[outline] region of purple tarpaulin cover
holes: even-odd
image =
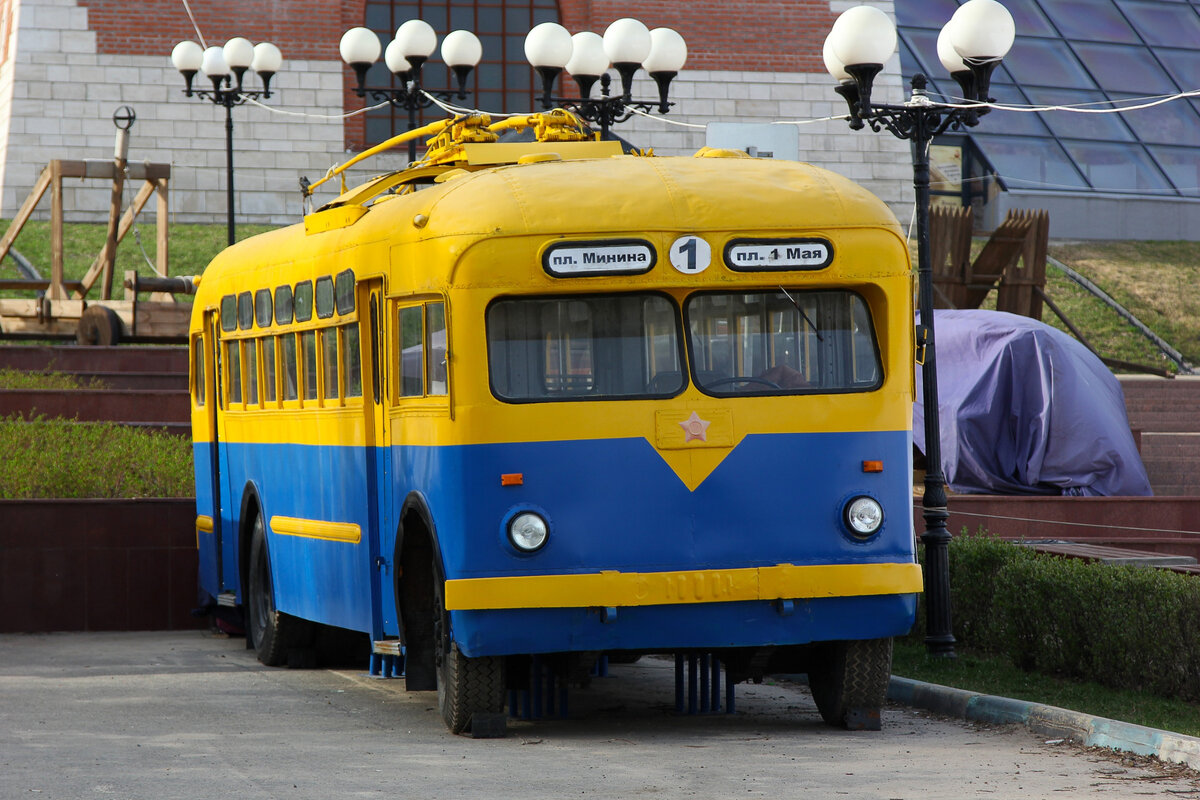
[[[942,458],[947,485],[956,492],[983,494],[1064,494],[1090,496],[1148,496],[1153,493],[1128,424],[1121,385],[1104,364],[1077,340],[1039,321],[1007,313],[981,310],[937,310],[935,319]],[[914,405],[914,443],[924,453],[924,415],[921,368],[917,367],[917,399]]]

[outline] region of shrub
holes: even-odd
[[[951,546],[951,589],[956,639],[974,648],[1007,656],[1020,667],[1125,689],[1143,690],[1174,698],[1200,701],[1200,579],[1160,569],[1119,566],[1040,554],[1024,547],[984,535],[955,538]]]
[[[35,418],[29,421],[13,415],[0,421],[0,498],[81,498],[188,497],[194,494],[192,452],[190,440],[157,431],[126,427],[113,423],[80,423],[72,420]]]

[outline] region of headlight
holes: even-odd
[[[516,549],[523,552],[533,552],[543,547],[548,538],[549,529],[546,520],[534,512],[526,511],[517,514],[509,521],[507,531],[509,540]]]
[[[865,496],[860,496],[852,499],[847,503],[844,509],[844,522],[851,533],[858,538],[865,539],[875,534],[883,523],[883,510],[880,504],[872,498]]]

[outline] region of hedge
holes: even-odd
[[[1143,690],[1173,698],[1200,701],[1200,578],[1167,570],[1123,565],[1118,566],[1041,554],[1023,546],[981,534],[955,537],[950,544],[950,578],[954,636],[963,647],[1004,656],[1023,669],[1101,683],[1115,688]],[[913,636],[924,637],[922,612]]]
[[[191,441],[159,431],[128,427],[109,422],[81,423],[70,420],[37,417],[27,420],[18,415],[0,418],[0,499],[186,497],[194,496],[194,478]]]

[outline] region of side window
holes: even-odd
[[[242,403],[242,376],[241,372],[240,341],[234,340],[226,342],[226,367],[228,371],[228,376],[227,380],[229,403]]]
[[[269,336],[262,339],[263,393],[263,400],[273,404],[276,400],[276,343],[277,337]]]
[[[400,346],[400,397],[443,396],[447,394],[447,376],[446,361],[447,337],[444,302],[433,302],[422,305],[402,307],[399,312]]]
[[[281,366],[283,393],[283,400],[288,401],[298,400],[298,376],[296,338],[296,333],[286,333],[281,338]]]
[[[340,316],[352,313],[355,308],[354,275],[352,270],[345,270],[336,276],[335,290],[337,311]]]
[[[339,397],[338,376],[338,337],[336,328],[327,328],[320,331],[322,358],[323,382],[323,397],[328,400],[335,400]]]
[[[319,319],[327,319],[333,316],[335,308],[334,285],[332,277],[325,276],[318,279],[316,283],[316,291],[315,302],[317,315]]]
[[[252,296],[250,292],[243,292],[238,296],[237,303],[237,315],[238,327],[242,330],[250,330],[254,322],[254,313]]]
[[[424,338],[422,314],[423,306],[401,307],[399,314],[400,346],[400,395],[405,397],[422,396],[424,380],[423,369],[425,359],[423,342]]]
[[[426,357],[427,395],[447,395],[446,356],[446,331],[444,303],[431,303],[426,306]]]
[[[276,324],[281,325],[289,325],[293,320],[293,295],[291,286],[287,285],[283,285],[275,288],[274,299],[274,311]]]
[[[357,322],[342,327],[342,372],[345,385],[345,397],[350,398],[362,397],[362,381],[359,326]]]
[[[192,352],[193,364],[193,394],[196,406],[201,407],[205,406],[205,381],[203,340],[201,336],[196,336],[193,340]]]
[[[237,329],[237,317],[236,298],[232,295],[225,295],[221,301],[220,311],[221,327],[223,331],[232,331]]]
[[[300,347],[303,364],[304,400],[316,400],[318,395],[317,353],[316,342],[316,331],[309,330],[300,333]]]
[[[306,322],[312,319],[313,303],[313,288],[311,282],[306,281],[297,284],[294,291],[293,302],[294,317],[296,322]]]
[[[258,395],[257,340],[251,339],[245,341],[246,381],[246,399],[247,405],[257,405],[259,401]]]
[[[256,322],[259,328],[266,328],[270,326],[273,317],[272,298],[272,294],[270,289],[261,289],[256,292],[254,301]]]

